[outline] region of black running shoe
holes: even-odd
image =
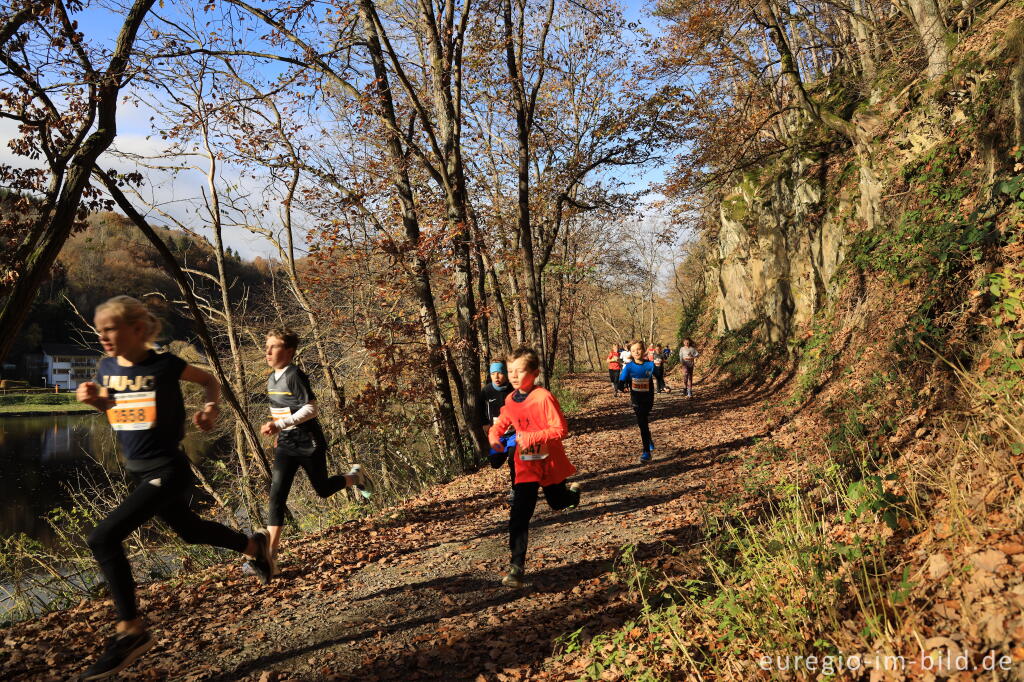
[[[256,576],[263,585],[268,584],[273,575],[273,561],[270,552],[268,532],[264,530],[258,530],[251,537],[255,542],[257,548],[255,556],[248,562]]]
[[[94,664],[90,666],[80,679],[86,681],[106,679],[115,675],[134,663],[138,658],[153,646],[154,641],[148,631],[144,631],[138,634],[121,634],[108,638],[105,650]]]

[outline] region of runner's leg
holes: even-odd
[[[509,543],[511,555],[511,563],[521,569],[525,567],[525,559],[528,541],[528,531],[530,519],[534,513],[540,486],[538,482],[528,482],[515,485],[509,524]]]
[[[646,452],[652,449],[653,443],[649,427],[649,416],[651,409],[650,405],[633,403],[633,407],[641,435],[643,450]]]
[[[169,490],[162,487],[162,481],[155,485],[142,478],[133,491],[95,527],[88,537],[87,543],[95,558],[105,579],[120,621],[132,621],[138,617],[134,578],[122,544],[130,534],[157,514],[167,500]]]
[[[286,449],[279,445],[275,449],[268,515],[268,527],[270,550],[272,556],[276,554],[279,544],[285,516],[286,504],[294,478],[299,466],[298,456],[292,454]]]
[[[184,485],[169,503],[165,505],[157,515],[188,544],[200,544],[221,547],[243,553],[247,550],[249,543],[248,537],[242,533],[219,523],[202,518],[191,509],[195,491],[194,485],[190,482]]]
[[[573,491],[568,488],[565,481],[556,484],[543,487],[543,491],[547,502],[551,509],[557,511],[578,505],[580,499],[580,495],[579,491]]]
[[[326,463],[326,446],[321,446],[308,457],[299,457],[299,464],[306,472],[314,490],[319,497],[326,498],[341,490],[347,486],[347,480],[345,475],[336,475],[328,478]]]

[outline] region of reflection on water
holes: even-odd
[[[4,503],[0,512],[0,538],[22,532],[48,545],[52,534],[43,518],[53,509],[67,504],[69,499],[67,486],[75,484],[83,474],[99,474],[103,468],[114,472],[120,467],[114,433],[103,415],[96,413],[73,415],[57,415],[22,417],[0,417],[0,498]],[[204,440],[196,434],[186,438],[186,449],[193,458],[206,449]]]

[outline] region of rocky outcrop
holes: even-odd
[[[825,201],[824,169],[821,160],[804,156],[794,158],[783,167],[748,176],[721,202],[717,265],[709,273],[718,295],[718,333],[737,329],[754,320],[760,321],[769,339],[774,342],[784,341],[793,329],[809,320],[831,290],[834,275],[845,253],[845,222],[852,212],[852,199],[840,195],[835,201]]]

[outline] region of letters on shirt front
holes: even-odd
[[[103,380],[103,385],[108,389],[119,392],[130,391],[136,392],[143,391],[154,391],[156,383],[154,376],[141,376],[131,377],[124,375],[104,375]]]

